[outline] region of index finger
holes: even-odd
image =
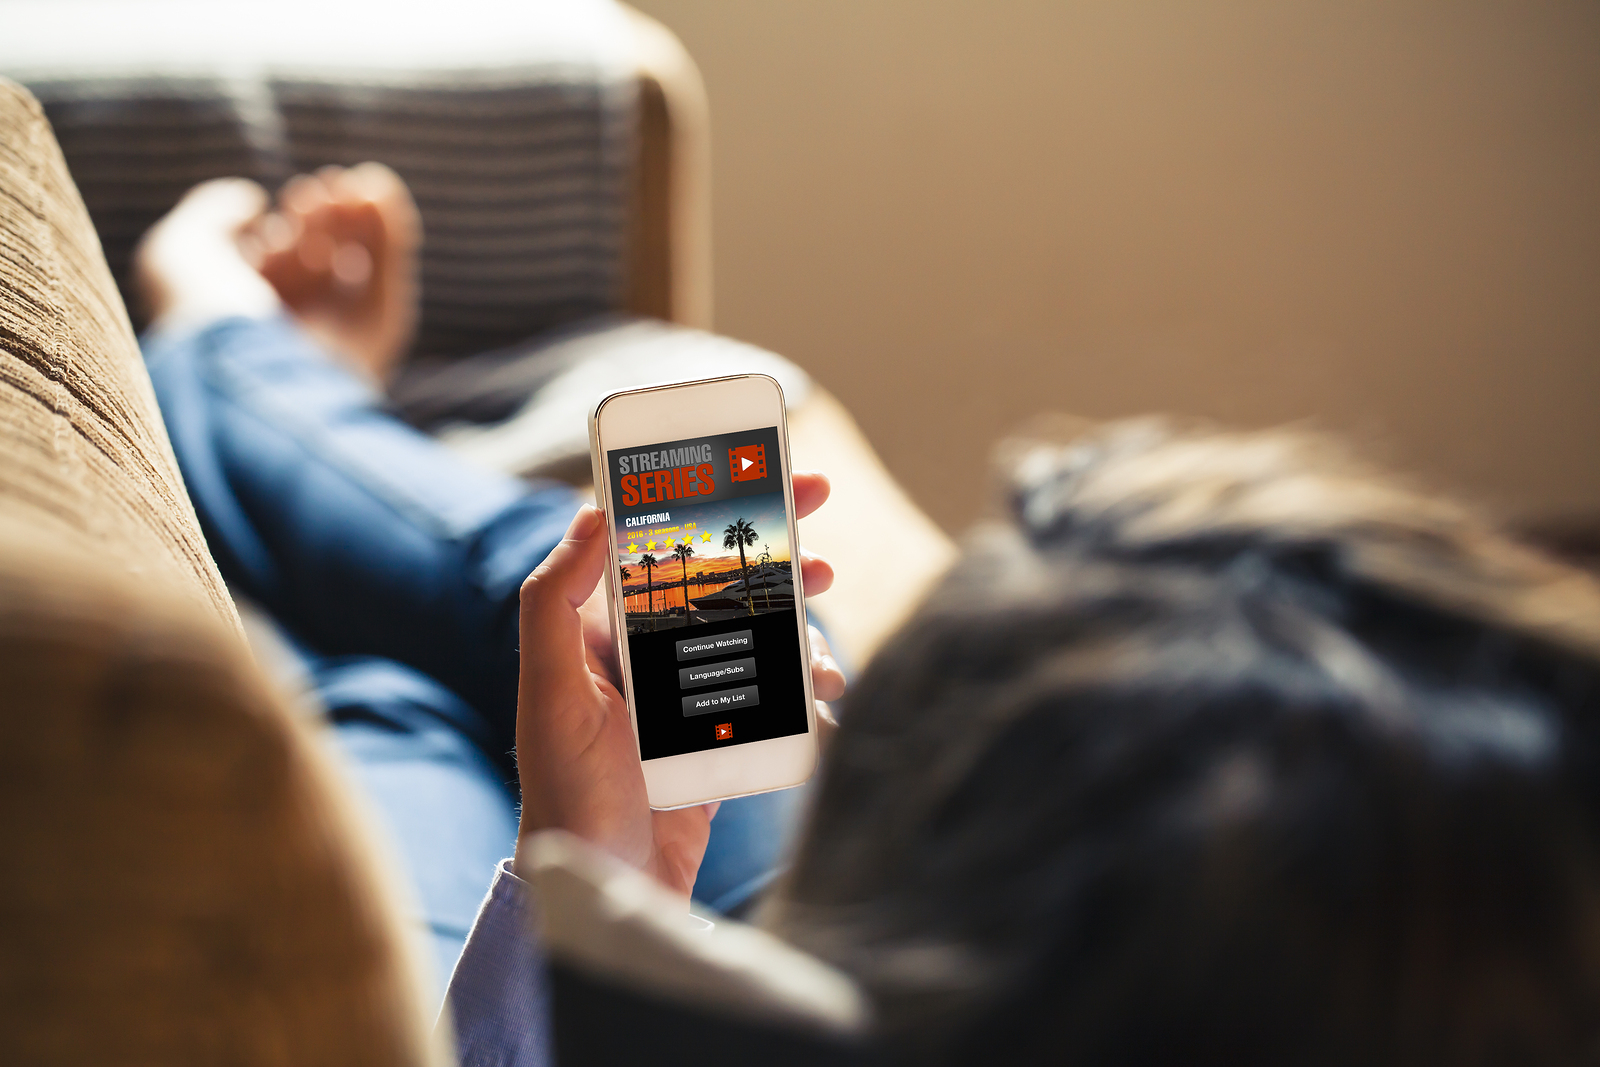
[[[828,477],[820,471],[793,471],[792,476],[793,494],[796,512],[796,519],[804,518],[818,510],[828,498],[832,489]]]

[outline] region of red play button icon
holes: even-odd
[[[715,725],[715,740],[722,740],[731,739],[732,733],[732,723],[724,723]]]
[[[729,462],[731,479],[736,482],[764,479],[767,475],[764,445],[754,444],[729,450]]]

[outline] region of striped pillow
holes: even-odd
[[[415,355],[450,358],[503,346],[564,323],[620,307],[636,81],[622,54],[617,6],[601,0],[567,0],[561,5],[458,0],[423,17],[362,24],[360,5],[327,5],[312,21],[321,37],[307,42],[283,3],[268,5],[247,21],[233,8],[143,0],[111,4],[53,0],[8,8],[12,46],[0,42],[0,68],[27,84],[44,105],[126,301],[131,254],[139,236],[193,184],[211,177],[240,174],[274,188],[295,172],[374,159],[392,166],[410,185],[424,220],[423,303]],[[231,24],[193,28],[231,10]]]

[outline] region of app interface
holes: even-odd
[[[808,724],[796,614],[794,559],[781,477],[777,427],[771,427],[609,451],[607,457],[642,758],[646,760],[807,732]]]

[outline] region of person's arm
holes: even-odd
[[[524,799],[519,838],[549,827],[569,830],[644,870],[687,897],[702,859],[715,804],[658,813],[649,809],[637,747],[621,693],[600,582],[608,549],[600,511],[585,505],[572,522],[563,541],[523,584],[520,629],[540,639],[522,642],[517,731],[518,770]],[[452,1015],[461,1067],[485,1064],[540,1067],[550,1062],[550,1011],[542,957],[532,934],[529,887],[502,861],[450,980],[445,1010]],[[819,632],[811,630],[813,688],[820,702],[842,696],[845,681]],[[830,491],[826,477],[802,471],[793,476],[797,517],[809,515],[824,503]],[[801,552],[802,579],[807,596],[824,592],[833,582],[828,562]],[[824,708],[819,707],[819,721],[832,723]]]
[[[532,932],[529,886],[512,872],[510,859],[500,863],[449,982],[439,1025],[451,1024],[460,1067],[545,1067],[552,1062],[550,1008],[543,958]]]

